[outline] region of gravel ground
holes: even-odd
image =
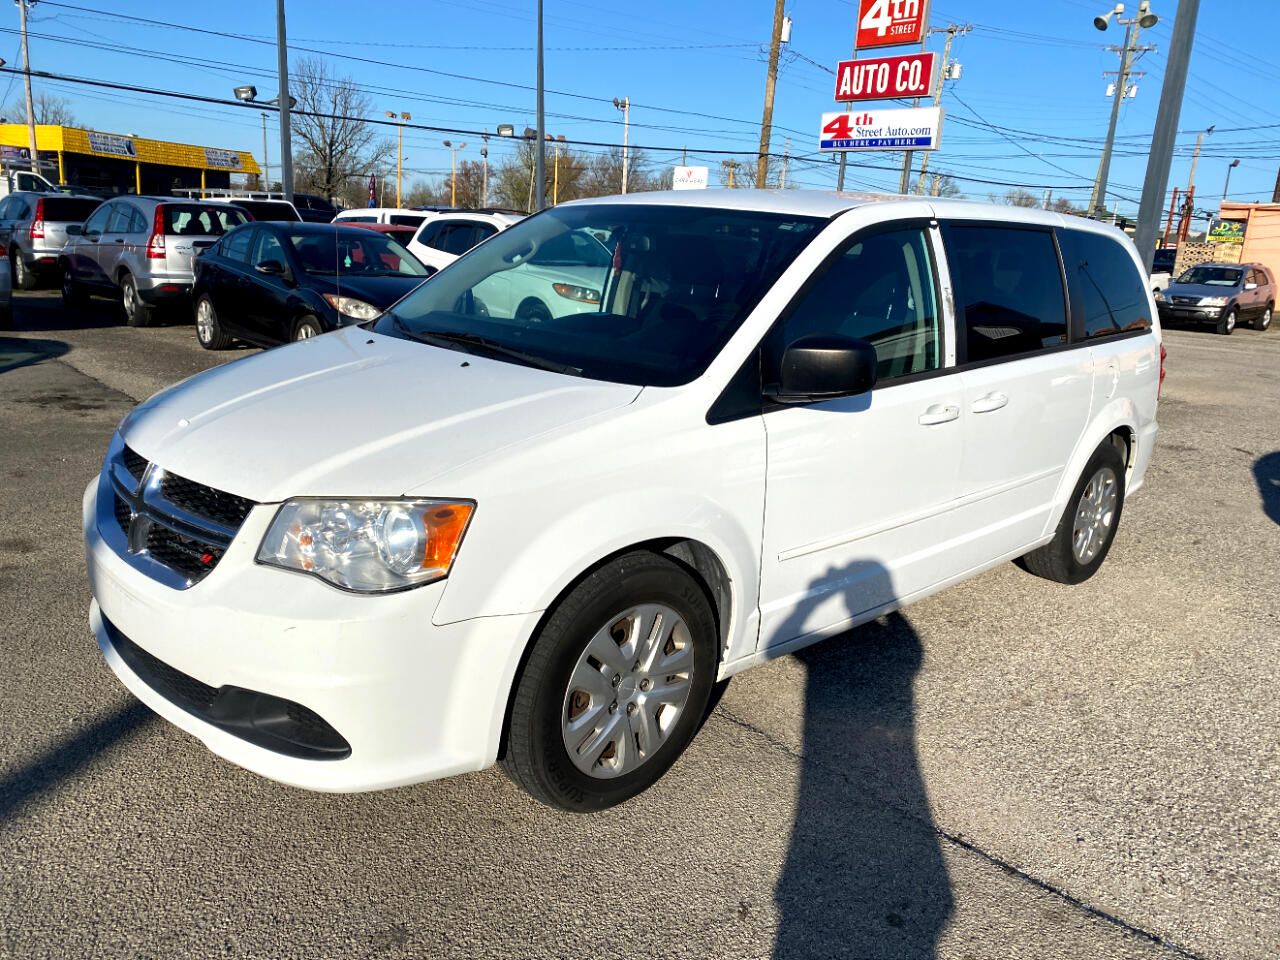
[[[601,816],[567,817],[532,803],[495,771],[376,794],[332,797],[285,788],[228,765],[133,701],[104,666],[89,633],[78,506],[114,426],[132,404],[167,384],[237,355],[201,352],[188,324],[133,331],[106,302],[69,315],[49,293],[18,297],[14,334],[0,340],[0,504],[12,521],[0,537],[0,855],[0,957],[825,957],[890,958],[1273,957],[1280,953],[1279,666],[1280,427],[1267,410],[1280,399],[1280,332],[1171,330],[1161,438],[1147,489],[1128,504],[1115,547],[1099,576],[1077,588],[1052,585],[1006,565],[870,626],[737,677],[690,751],[652,792]]]

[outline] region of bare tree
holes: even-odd
[[[463,160],[457,166],[456,177],[452,175],[445,177],[441,188],[441,192],[446,203],[452,198],[456,200],[456,206],[476,208],[483,205],[484,179],[484,168],[481,162],[473,160]],[[452,184],[456,179],[456,188]]]
[[[295,183],[302,188],[326,196],[343,196],[358,192],[351,181],[363,181],[395,154],[395,142],[379,139],[377,128],[364,118],[371,112],[371,103],[350,77],[334,77],[325,61],[318,58],[299,58],[291,72],[290,91],[298,100],[291,128],[301,147],[295,159]]]
[[[615,146],[590,158],[582,187],[584,196],[603,196],[622,193],[622,172],[623,168],[622,149]],[[642,192],[660,189],[662,178],[650,172],[648,155],[641,149],[633,148],[628,151],[627,166],[627,192]]]
[[[35,123],[40,124],[71,126],[78,126],[78,121],[73,112],[69,99],[43,92],[34,93],[33,102],[35,113]],[[24,100],[19,99],[3,108],[4,118],[11,122],[24,122],[26,115],[26,109]]]
[[[1009,206],[1022,207],[1036,207],[1040,205],[1040,200],[1033,194],[1020,188],[1011,188],[997,201]]]
[[[535,193],[535,155],[533,142],[525,140],[518,143],[514,154],[495,167],[491,168],[489,197],[490,203],[518,209],[532,210]],[[588,192],[587,185],[589,164],[582,154],[565,147],[560,147],[558,161],[555,146],[548,143],[545,172],[545,194],[549,203],[554,200],[565,201],[599,194]]]
[[[956,198],[963,197],[962,191],[955,179],[950,175],[943,173],[935,174],[936,187],[931,180],[930,188],[933,195],[944,198]]]

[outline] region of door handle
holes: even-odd
[[[990,412],[1001,409],[1008,404],[1009,399],[1006,394],[999,392],[992,392],[974,401],[972,405],[972,409],[974,413],[983,413]]]
[[[935,425],[956,420],[960,417],[960,409],[958,405],[948,405],[934,404],[929,406],[923,414],[918,418],[918,422],[923,425]]]

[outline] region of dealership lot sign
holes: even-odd
[[[863,49],[922,43],[927,26],[928,0],[860,0],[856,38],[857,49]]]
[[[934,150],[939,146],[942,121],[942,110],[935,107],[901,109],[868,109],[856,112],[823,113],[819,149],[828,150],[872,151],[877,150]]]
[[[694,189],[707,189],[709,177],[709,168],[697,166],[675,166],[673,173],[673,190]]]
[[[936,55],[931,51],[914,54],[838,62],[835,98],[838,102],[932,96],[934,89]]]

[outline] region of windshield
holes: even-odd
[[[1230,287],[1238,285],[1241,281],[1243,274],[1242,270],[1223,267],[1200,266],[1189,269],[1178,278],[1178,282],[1184,284],[1197,284]]]
[[[366,235],[353,236],[346,233],[309,233],[291,234],[290,240],[298,260],[304,271],[310,274],[353,276],[401,276],[424,277],[431,274],[405,247],[390,238],[371,232]]]
[[[824,224],[817,218],[675,205],[591,204],[556,208],[526,220],[480,244],[406,298],[375,327],[380,333],[411,338],[428,334],[462,334],[596,379],[641,385],[674,386],[699,376],[782,272]]]

